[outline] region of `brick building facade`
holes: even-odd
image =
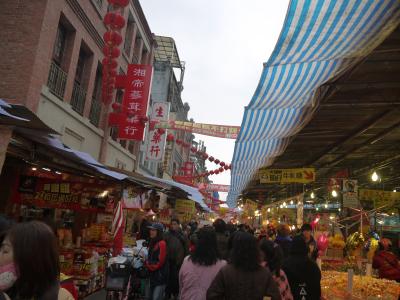
[[[0,97],[12,103],[21,103],[33,111],[48,125],[60,133],[63,143],[72,148],[89,153],[106,164],[132,171],[136,169],[141,143],[117,141],[116,132],[104,133],[106,109],[101,102],[101,87],[103,35],[106,30],[102,20],[108,9],[108,2],[104,0],[22,0],[20,1],[0,1],[0,41]],[[155,42],[138,0],[132,0],[124,12],[127,23],[122,33],[124,40],[121,46],[121,55],[119,59],[119,73],[125,73],[128,63],[153,64]],[[116,101],[122,101],[122,92],[116,92]]]

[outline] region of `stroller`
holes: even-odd
[[[124,248],[120,256],[110,258],[106,274],[106,282],[107,300],[118,300],[145,299],[149,295],[147,279],[147,271],[144,265],[144,262],[147,257],[147,246],[145,241],[137,240],[137,246],[132,249]]]

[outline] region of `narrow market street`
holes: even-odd
[[[399,300],[400,294],[400,2],[396,0],[291,0],[273,1],[205,0],[201,1],[159,0],[21,0],[0,2],[0,148],[0,299],[23,300],[322,300]]]

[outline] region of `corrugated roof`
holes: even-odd
[[[160,36],[155,36],[155,39],[157,43],[157,47],[155,51],[155,59],[156,61],[165,62],[170,62],[172,66],[173,67],[180,68],[181,70],[182,66],[181,61],[180,61],[176,46],[174,39],[170,37]]]

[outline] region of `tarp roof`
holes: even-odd
[[[400,23],[400,2],[396,0],[379,0],[373,1],[351,0],[347,1],[325,0],[291,0],[281,34],[274,50],[264,67],[259,84],[249,104],[245,109],[241,130],[236,143],[232,161],[231,186],[226,203],[231,207],[235,206],[236,200],[260,167],[270,166],[283,153],[293,137],[309,122],[318,108],[319,101],[325,96],[327,89],[323,84],[339,76],[359,62],[384,40]]]

